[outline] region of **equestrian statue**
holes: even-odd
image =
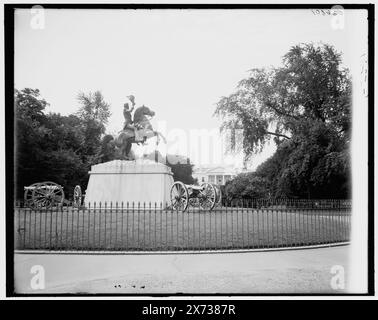
[[[132,144],[140,144],[144,145],[147,139],[154,137],[157,137],[156,144],[157,146],[160,142],[160,137],[166,143],[165,137],[159,132],[154,130],[149,120],[151,118],[155,116],[155,112],[143,105],[135,109],[133,119],[131,113],[133,112],[135,105],[135,97],[131,95],[127,97],[131,103],[131,108],[128,102],[124,104],[123,114],[125,119],[123,128],[115,137],[108,135],[104,137],[103,142],[106,141],[106,145],[115,148],[122,159],[127,160],[134,160],[134,157],[131,151]]]

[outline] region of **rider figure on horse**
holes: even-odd
[[[109,150],[113,148],[116,156],[124,160],[133,160],[136,158],[132,154],[131,148],[133,144],[145,143],[148,138],[156,137],[156,144],[157,146],[162,138],[165,144],[166,140],[160,132],[154,130],[149,120],[155,116],[155,112],[143,105],[135,109],[134,114],[132,115],[135,105],[135,96],[128,96],[128,102],[124,104],[124,111],[123,109],[124,120],[123,129],[115,136],[107,136],[104,143],[105,147],[109,147]]]
[[[131,110],[128,103],[125,103],[123,112],[124,118],[125,120],[123,129],[124,131],[128,129],[132,130],[136,129],[135,128],[133,124],[131,113],[134,109],[135,105],[135,99],[132,95],[128,97],[132,105]]]
[[[138,124],[133,122],[131,113],[133,112],[135,105],[135,96],[131,95],[127,97],[130,101],[132,105],[131,110],[128,103],[125,103],[123,112],[124,118],[125,119],[124,124],[123,131],[131,130],[134,132],[135,136],[136,143],[138,144],[141,142],[144,144],[146,140],[146,137],[142,135],[140,138],[140,134],[143,128],[139,126],[138,125]]]

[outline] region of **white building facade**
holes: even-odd
[[[193,172],[193,178],[197,180],[199,184],[206,182],[219,185],[225,185],[226,182],[232,179],[241,172],[241,169],[236,168],[233,166],[222,166],[208,166],[194,167]]]

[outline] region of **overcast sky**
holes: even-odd
[[[75,112],[78,108],[76,97],[79,91],[86,92],[100,90],[111,105],[112,114],[107,130],[114,133],[121,129],[123,120],[122,107],[127,95],[135,94],[137,105],[145,104],[157,113],[153,122],[156,127],[165,122],[171,151],[185,153],[177,143],[177,130],[172,132],[177,127],[187,133],[188,145],[188,155],[200,162],[208,162],[206,157],[200,161],[198,157],[197,141],[190,141],[189,131],[193,129],[217,129],[220,121],[213,117],[216,102],[222,97],[233,92],[238,81],[245,77],[250,68],[280,65],[282,56],[294,45],[304,42],[325,43],[334,45],[337,50],[343,53],[344,64],[350,68],[357,57],[365,53],[366,38],[362,11],[345,12],[344,29],[333,29],[330,16],[314,15],[311,10],[80,10],[45,10],[45,25],[43,29],[33,29],[31,22],[33,15],[29,10],[17,10],[15,20],[15,87],[21,89],[25,87],[39,88],[43,97],[52,105],[46,110],[66,115]],[[252,169],[274,151],[272,146],[252,162]]]

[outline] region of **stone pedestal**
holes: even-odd
[[[108,207],[112,203],[114,207],[117,201],[119,206],[123,203],[126,207],[127,201],[131,207],[133,201],[136,207],[139,201],[142,207],[145,202],[147,208],[151,201],[151,206],[163,204],[170,202],[170,189],[173,183],[173,175],[169,167],[161,163],[154,162],[148,159],[138,159],[133,161],[117,160],[112,161],[91,166],[90,174],[88,185],[85,194],[85,206],[92,205],[96,202],[97,207],[101,201],[103,208],[106,201]]]

